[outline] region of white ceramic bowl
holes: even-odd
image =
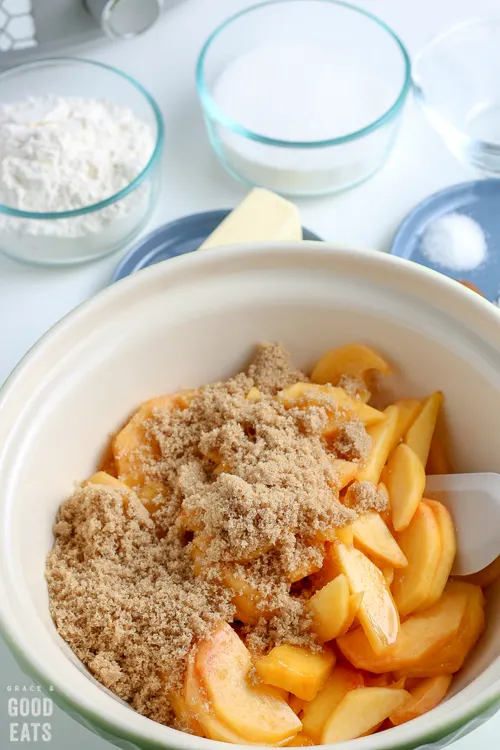
[[[58,504],[71,492],[74,482],[91,474],[108,435],[134,407],[147,397],[228,376],[242,365],[253,343],[264,338],[283,340],[300,366],[307,367],[326,349],[343,342],[360,341],[371,343],[401,368],[387,383],[394,396],[421,396],[438,387],[444,389],[457,462],[462,471],[485,470],[500,471],[500,431],[495,428],[494,415],[500,412],[500,314],[492,305],[455,282],[413,263],[368,251],[351,251],[317,243],[239,246],[197,253],[163,263],[115,284],[65,318],[28,354],[3,389],[0,402],[0,600],[2,631],[19,664],[43,686],[54,685],[54,699],[77,720],[125,750],[174,748],[192,750],[228,750],[226,745],[180,733],[146,719],[102,688],[85,670],[58,637],[49,614],[43,562],[53,542],[51,529]],[[351,750],[387,750],[416,747],[428,743],[439,748],[487,719],[500,702],[500,630],[494,626],[500,613],[500,587],[493,591],[488,604],[488,628],[472,658],[454,683],[451,696],[436,709],[411,723],[349,743]]]

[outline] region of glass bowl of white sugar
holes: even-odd
[[[162,116],[154,99],[140,84],[127,75],[109,66],[89,60],[69,58],[54,58],[20,65],[0,74],[0,251],[18,260],[41,265],[69,265],[90,261],[124,248],[132,241],[148,221],[158,196],[160,183],[160,161],[164,136]]]
[[[273,0],[251,7],[231,17],[214,31],[202,49],[197,66],[197,86],[210,141],[220,161],[231,174],[249,185],[260,185],[289,196],[308,196],[332,193],[349,188],[369,178],[384,164],[395,142],[410,86],[410,60],[403,43],[384,22],[362,9],[334,0]]]

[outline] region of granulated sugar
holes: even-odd
[[[219,621],[233,622],[240,615],[233,602],[236,585],[250,586],[257,596],[257,616],[239,630],[251,649],[262,652],[279,643],[290,643],[317,648],[307,604],[307,586],[296,591],[292,583],[322,568],[325,546],[317,541],[320,534],[356,519],[356,508],[378,507],[381,500],[374,486],[363,483],[350,495],[348,508],[339,501],[333,458],[337,455],[363,460],[371,443],[361,422],[348,423],[339,434],[337,454],[320,436],[327,417],[323,407],[314,407],[309,414],[301,408],[286,409],[273,395],[280,388],[307,378],[291,366],[283,349],[266,343],[259,347],[246,373],[188,394],[173,410],[156,409],[145,430],[156,451],[140,450],[141,472],[149,484],[159,489],[149,518],[133,490],[87,484],[62,505],[54,528],[55,544],[46,564],[52,616],[60,633],[98,680],[142,713],[162,723],[176,724],[167,696],[182,684],[187,656],[195,643],[212,632]],[[258,400],[247,399],[248,392],[257,385],[261,392]]]

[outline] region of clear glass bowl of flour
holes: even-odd
[[[220,161],[231,174],[247,184],[263,186],[285,195],[294,196],[320,195],[343,190],[366,180],[382,166],[394,146],[410,84],[410,61],[403,43],[385,23],[362,9],[334,0],[273,0],[249,8],[233,16],[215,30],[202,49],[197,66],[197,86],[210,141]]]
[[[160,162],[164,133],[161,113],[153,98],[138,82],[114,68],[92,61],[69,58],[59,58],[28,63],[0,73],[0,251],[18,260],[41,265],[68,265],[91,261],[126,247],[147,222],[158,196],[160,183]]]

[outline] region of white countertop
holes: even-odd
[[[134,76],[150,90],[163,111],[166,127],[166,144],[164,156],[164,185],[157,209],[149,228],[193,212],[233,206],[245,195],[245,188],[228,176],[218,164],[209,147],[196,98],[194,75],[195,60],[202,43],[217,24],[232,13],[253,3],[248,0],[185,0],[182,4],[169,11],[158,25],[142,38],[121,44],[104,43],[91,49],[76,51],[118,67]],[[429,194],[449,184],[470,179],[473,175],[452,157],[426,123],[413,102],[409,102],[400,138],[388,163],[373,179],[346,193],[331,197],[298,201],[305,225],[327,240],[346,245],[387,249],[396,227],[413,206]],[[79,303],[105,286],[120,257],[116,255],[97,263],[69,269],[51,270],[25,266],[0,256],[0,385],[27,350],[48,328]],[[434,33],[462,20],[496,12],[499,0],[421,0],[417,3],[400,0],[358,0],[357,4],[379,15],[400,35],[413,56]],[[52,741],[44,746],[57,750],[103,750],[110,747],[57,710],[52,720]],[[31,683],[17,668],[0,641],[0,746],[2,750],[20,745],[9,740],[8,686],[26,686]],[[471,750],[475,747],[495,748],[500,730],[500,715],[456,744],[457,750]]]

